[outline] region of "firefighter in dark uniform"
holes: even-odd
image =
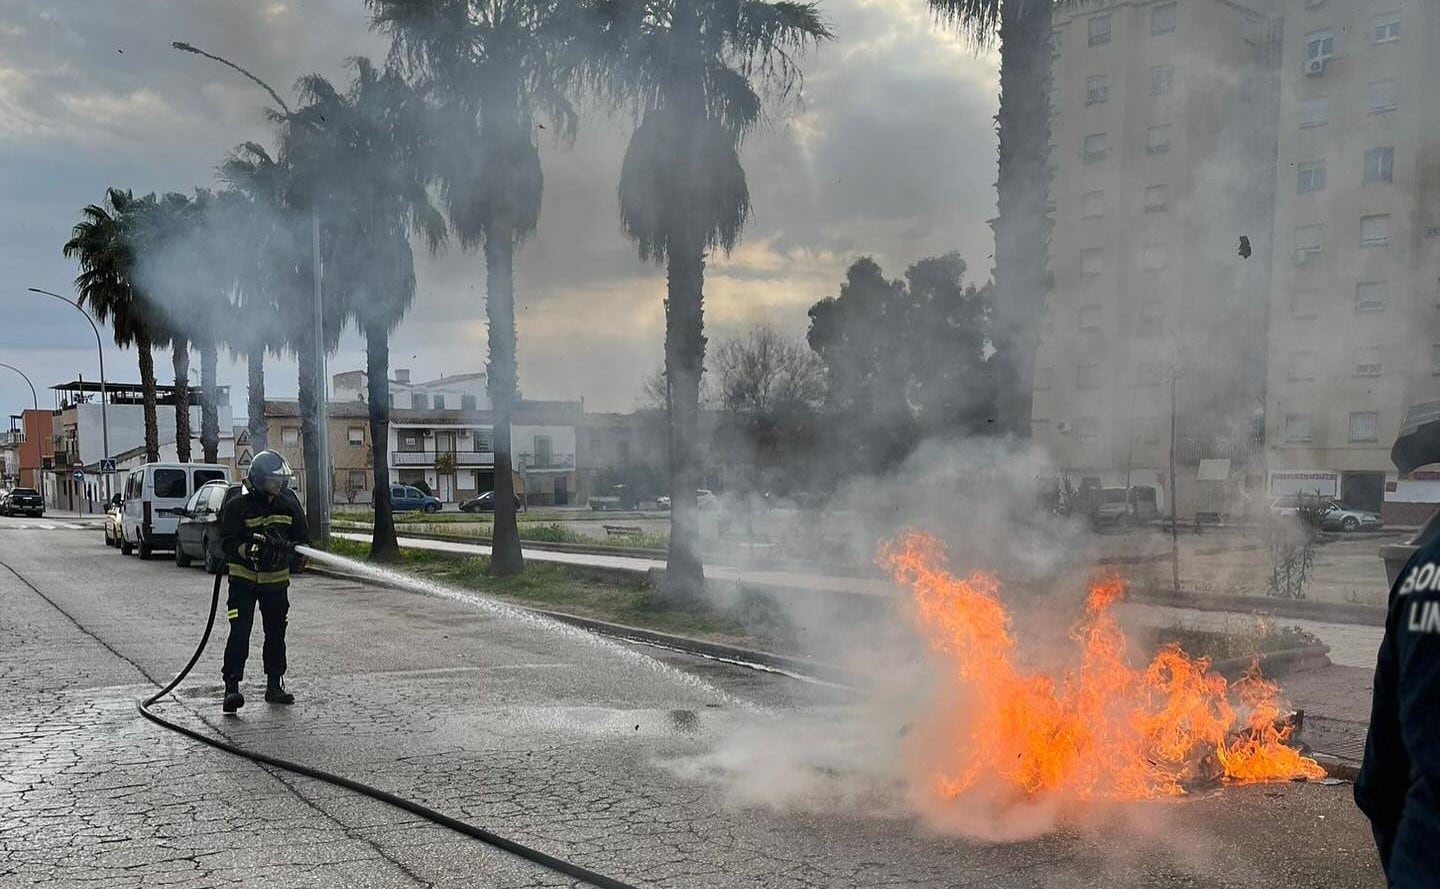
[[[1390,594],[1387,621],[1374,678],[1372,712],[1362,767],[1354,788],[1355,801],[1370,821],[1389,886],[1399,889],[1440,886],[1440,543],[1440,539],[1422,546],[1401,571]]]
[[[272,450],[264,450],[254,456],[247,472],[246,491],[225,505],[221,519],[221,537],[229,578],[227,612],[230,628],[224,654],[223,677],[225,685],[223,712],[232,713],[245,704],[239,685],[242,681],[256,605],[260,610],[264,632],[263,665],[267,678],[265,701],[278,704],[293,704],[293,695],[282,685],[287,666],[285,636],[287,623],[289,574],[292,562],[297,562],[293,545],[306,542],[308,533],[304,514],[290,485],[293,473],[284,457]]]

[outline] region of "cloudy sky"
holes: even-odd
[[[71,308],[24,292],[31,285],[70,294],[75,267],[59,253],[79,210],[113,184],[142,193],[213,185],[215,167],[230,149],[246,139],[274,143],[263,117],[264,93],[225,68],[169,48],[180,39],[243,64],[288,96],[294,79],[311,71],[343,79],[347,57],[384,57],[387,41],[370,31],[362,0],[0,0],[0,361],[19,366],[36,382],[42,406],[54,403],[46,387],[66,379],[98,376],[91,332]],[[873,254],[892,275],[920,257],[958,248],[970,263],[972,278],[989,275],[991,242],[985,222],[993,213],[996,58],[975,53],[932,23],[921,0],[821,0],[837,38],[808,60],[803,106],[773,120],[743,148],[755,214],[735,254],[711,260],[706,283],[707,323],[713,338],[763,320],[802,334],[810,304],[836,292],[845,268],[857,255]],[[641,262],[619,228],[614,188],[631,121],[588,116],[574,146],[541,145],[547,181],[539,233],[523,248],[516,267],[521,387],[530,398],[584,398],[590,410],[628,410],[635,404],[642,377],[660,364],[663,337],[664,270]],[[483,369],[485,350],[483,260],[454,248],[435,257],[421,256],[416,304],[392,343],[392,367],[410,367],[417,378]],[[29,391],[19,376],[0,367],[0,406],[8,415],[29,404]],[[135,354],[106,344],[107,373],[113,381],[137,381]],[[271,396],[294,396],[294,362],[277,361],[267,375]],[[331,372],[364,366],[362,343],[351,334],[331,361]],[[243,411],[244,366],[222,360],[222,382],[233,385],[235,407]],[[169,355],[156,355],[161,380],[169,383]]]

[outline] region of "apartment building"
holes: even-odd
[[[1430,0],[1286,0],[1278,146],[1281,181],[1277,195],[1270,318],[1266,426],[1270,494],[1312,490],[1383,512],[1391,522],[1413,522],[1432,511],[1440,500],[1440,477],[1430,471],[1399,478],[1388,456],[1407,406],[1440,399],[1440,128],[1440,5]]]
[[[1051,192],[1055,222],[1050,253],[1053,282],[1037,356],[1033,417],[1034,436],[1073,484],[1154,486],[1165,512],[1173,409],[1177,428],[1179,515],[1230,511],[1230,501],[1249,483],[1260,484],[1258,418],[1263,400],[1265,319],[1269,290],[1280,24],[1263,0],[1104,0],[1057,11],[1053,41]],[[1242,235],[1251,255],[1239,256]]]

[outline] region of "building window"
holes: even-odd
[[[1086,82],[1087,94],[1086,104],[1094,104],[1107,102],[1109,96],[1108,79],[1107,75],[1096,75],[1088,77]]]
[[[1373,377],[1382,375],[1382,360],[1379,346],[1371,346],[1357,349],[1355,353],[1354,368],[1354,376]]]
[[[1111,43],[1111,18],[1109,14],[1093,16],[1088,21],[1088,42],[1090,46],[1095,46]]]
[[[1400,37],[1400,17],[1397,13],[1376,17],[1374,24],[1374,41],[1378,44],[1389,43],[1398,41]]]
[[[1172,88],[1174,67],[1171,65],[1151,67],[1151,95],[1156,96],[1168,94]]]
[[[436,393],[433,397],[433,402],[432,407],[436,410],[444,410],[446,406],[446,396],[442,393]]]
[[[1373,442],[1378,441],[1378,413],[1373,411],[1363,411],[1349,413],[1349,442]]]
[[[1310,380],[1315,378],[1315,356],[1313,352],[1307,351],[1293,351],[1288,354],[1287,363],[1287,373],[1288,379],[1297,381],[1302,380]]]
[[[1326,183],[1326,167],[1324,161],[1319,161],[1298,164],[1298,169],[1297,193],[1312,193],[1324,190]]]
[[[533,440],[534,460],[534,465],[541,467],[547,467],[553,465],[552,439],[549,435],[536,435]]]
[[[1176,27],[1176,20],[1177,4],[1173,2],[1153,7],[1151,11],[1151,30],[1152,36],[1163,35],[1174,31]]]
[[[1300,103],[1299,124],[1300,128],[1319,126],[1327,123],[1329,119],[1329,98],[1324,96],[1304,100]]]
[[[1334,53],[1334,33],[1330,31],[1317,31],[1306,35],[1307,61],[1324,61],[1330,59]]]
[[[1386,80],[1370,84],[1370,112],[1375,113],[1395,110],[1398,106],[1398,80]]]
[[[1043,366],[1035,368],[1034,388],[1037,390],[1048,390],[1053,387],[1054,375],[1053,367]]]
[[[1101,308],[1099,305],[1085,305],[1079,307],[1077,314],[1078,327],[1083,330],[1091,330],[1100,328]]]
[[[420,410],[424,410],[428,408],[428,400],[426,394],[417,392],[411,394],[411,405],[412,409]]]
[[[282,428],[282,443],[285,445],[298,445],[300,438],[300,428],[288,426]]]
[[[1379,281],[1377,282],[1362,282],[1357,284],[1356,295],[1356,312],[1367,312],[1380,311],[1384,309],[1388,298],[1388,282]]]
[[[465,411],[473,411],[477,410],[477,398],[473,395],[461,395],[461,409]]]
[[[1140,444],[1149,445],[1159,444],[1161,440],[1162,421],[1158,418],[1139,418],[1135,421],[1136,437]]]
[[[1361,217],[1361,244],[1365,247],[1384,246],[1390,244],[1390,214]]]
[[[347,439],[349,445],[356,446],[364,445],[364,428],[360,426],[351,426],[347,428]]]
[[[1095,417],[1080,417],[1076,424],[1077,433],[1080,439],[1085,440],[1094,440],[1098,438],[1099,434],[1099,419]]]
[[[1149,271],[1156,271],[1164,269],[1168,262],[1168,246],[1163,244],[1148,244],[1143,247],[1142,254],[1142,269]]]
[[[1147,154],[1159,154],[1168,152],[1170,148],[1171,134],[1171,125],[1167,124],[1148,128],[1147,137]]]
[[[1323,225],[1316,224],[1296,227],[1294,233],[1295,255],[1297,263],[1302,262],[1321,252],[1321,240],[1323,232]]]
[[[473,450],[478,453],[489,453],[493,451],[493,446],[492,433],[487,430],[473,430]]]
[[[1104,215],[1104,190],[1098,190],[1085,193],[1082,197],[1082,218],[1095,218]]]
[[[367,474],[364,470],[350,470],[348,473],[349,488],[354,491],[366,490]]]
[[[407,432],[401,436],[401,442],[402,448],[408,451],[417,451],[421,449],[420,437],[418,434]]]
[[[1382,182],[1389,183],[1393,181],[1394,147],[1381,147],[1367,150],[1364,157],[1364,175],[1363,179],[1364,183]]]
[[[1076,389],[1096,389],[1100,387],[1100,363],[1088,362],[1077,365]]]
[[[1102,274],[1104,270],[1104,262],[1102,249],[1096,248],[1089,248],[1081,251],[1081,274],[1085,276],[1096,276]]]
[[[1145,335],[1153,335],[1159,333],[1163,325],[1164,317],[1164,306],[1159,300],[1150,299],[1142,302],[1140,308],[1140,314],[1138,332]]]
[[[1309,442],[1312,438],[1312,430],[1311,415],[1307,413],[1286,413],[1284,420],[1284,437],[1287,442]]]
[[[1292,292],[1290,304],[1290,311],[1293,318],[1301,319],[1317,317],[1320,295],[1320,291],[1316,289],[1300,289]]]
[[[1084,142],[1084,159],[1089,163],[1104,159],[1107,151],[1107,137],[1105,133],[1086,135]]]
[[[1168,201],[1168,186],[1164,185],[1147,186],[1144,193],[1144,210],[1148,212],[1167,209]]]

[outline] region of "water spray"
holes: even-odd
[[[223,571],[216,574],[208,614],[200,641],[186,665],[159,691],[137,702],[137,710],[148,720],[199,742],[242,758],[335,785],[385,803],[532,862],[603,889],[637,889],[633,885],[549,854],[406,798],[355,780],[310,766],[255,751],[175,722],[153,711],[151,707],[178,686],[196,665],[209,640],[218,606],[222,582],[225,575]],[[368,566],[303,545],[295,545],[292,550],[299,555],[352,568]],[[452,598],[492,606],[495,612],[540,620],[539,616],[495,601],[455,594]],[[394,573],[373,569],[390,581]],[[256,542],[274,543],[259,534]],[[421,592],[431,592],[431,585],[423,585]],[[43,596],[33,585],[21,578],[33,590]],[[592,634],[576,631],[588,637]]]

